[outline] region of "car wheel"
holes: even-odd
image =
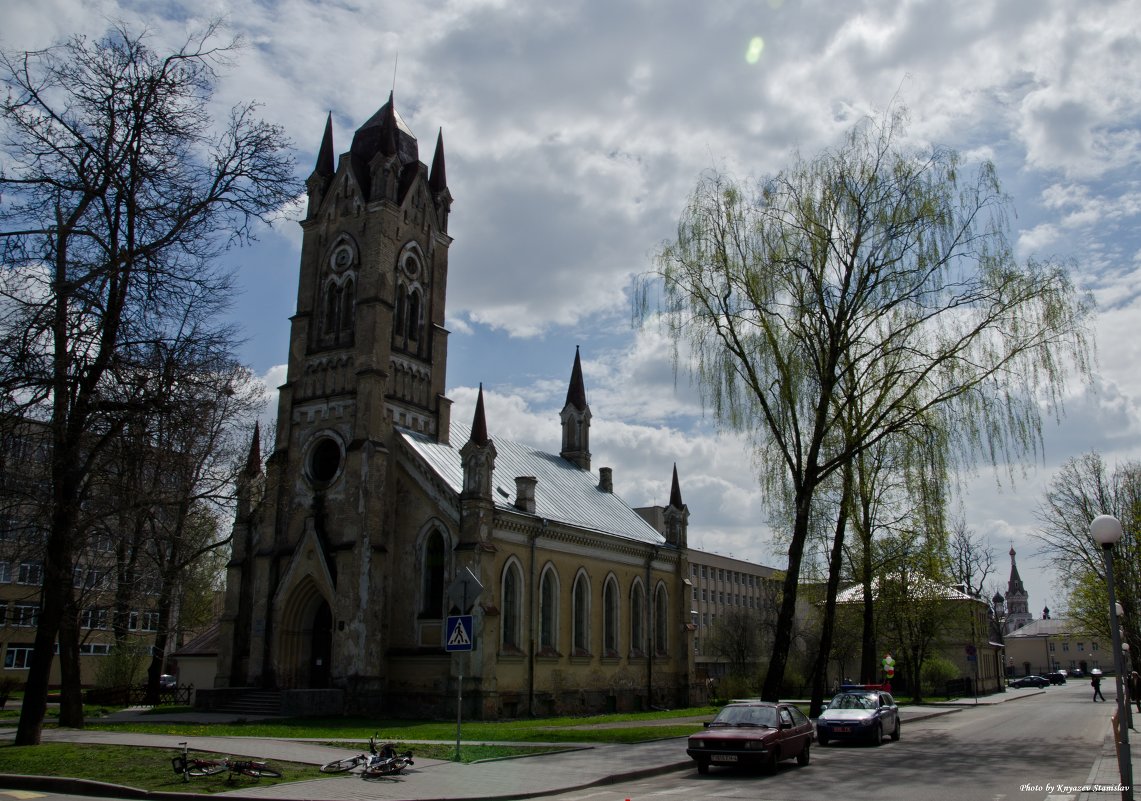
[[[774,774],[778,771],[778,764],[780,759],[779,750],[777,747],[773,747],[770,751],[766,759],[763,764],[763,769],[765,773]]]
[[[883,741],[883,735],[882,724],[877,723],[873,728],[870,738],[870,744],[877,747],[881,745]]]
[[[800,766],[807,766],[810,761],[810,742],[806,741],[801,751],[797,757],[797,764]]]
[[[709,770],[709,762],[702,760],[697,760],[697,770],[700,775],[704,775],[708,774]]]
[[[892,741],[899,741],[901,734],[901,721],[897,718],[896,724],[894,729],[890,736]]]
[[[818,734],[817,738],[820,746],[822,747],[826,747],[830,741],[828,735]]]

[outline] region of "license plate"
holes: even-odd
[[[739,758],[735,755],[712,755],[711,760],[714,762],[737,762]]]
[[[834,727],[834,731],[840,733],[846,733],[850,732],[850,728],[845,726],[841,726],[837,727]]]

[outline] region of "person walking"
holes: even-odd
[[[1138,712],[1141,715],[1141,674],[1137,671],[1132,671],[1129,677],[1128,687],[1129,697],[1132,702],[1136,704]]]
[[[1095,702],[1099,700],[1104,701],[1106,700],[1100,689],[1101,679],[1100,673],[1094,673],[1092,676],[1091,682],[1093,689],[1093,701]]]

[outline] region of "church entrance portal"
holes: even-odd
[[[331,671],[332,641],[333,625],[331,611],[327,602],[323,601],[315,611],[311,631],[310,666],[308,684],[310,688],[321,689],[329,687]]]

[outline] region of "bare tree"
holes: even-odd
[[[984,537],[967,527],[964,519],[960,517],[952,522],[949,545],[952,579],[962,586],[967,594],[981,598],[987,581],[994,569],[994,556]]]
[[[774,701],[779,695],[792,636],[804,550],[817,490],[857,455],[879,441],[938,416],[962,458],[1016,461],[1040,446],[1041,409],[1058,407],[1069,372],[1088,373],[1086,322],[1090,306],[1059,265],[1015,263],[1006,235],[1006,205],[993,164],[984,163],[969,177],[955,152],[945,149],[904,149],[902,112],[856,125],[843,145],[752,187],[718,174],[704,176],[683,212],[676,239],[660,250],[656,270],[641,282],[635,303],[643,321],[657,312],[674,340],[676,365],[686,342],[689,365],[720,423],[753,438],[764,489],[777,493],[784,482],[791,486],[794,507],[781,607],[763,697]]]
[[[175,52],[163,56],[148,47],[146,35],[118,27],[96,42],[78,36],[49,50],[0,56],[7,94],[1,107],[5,172],[0,178],[0,238],[6,270],[0,282],[0,404],[4,413],[42,418],[50,428],[50,508],[39,621],[16,743],[38,744],[46,705],[48,679],[58,638],[62,689],[61,715],[70,725],[82,724],[78,669],[78,622],[71,579],[79,544],[81,504],[106,444],[163,401],[154,377],[192,363],[201,372],[224,362],[235,333],[216,322],[231,293],[230,276],[215,266],[215,257],[229,245],[250,240],[256,225],[269,221],[298,190],[282,130],[257,119],[254,104],[238,105],[217,127],[209,114],[217,71],[235,47],[232,42],[215,47],[216,26],[212,25]]]
[[[717,620],[705,642],[705,651],[721,661],[726,665],[729,675],[738,679],[745,679],[755,674],[761,659],[763,638],[761,616],[756,610],[744,608],[729,608],[717,616]]]
[[[1089,533],[1090,522],[1100,514],[1114,515],[1122,523],[1123,535],[1114,548],[1114,570],[1115,598],[1125,611],[1119,619],[1130,647],[1128,654],[1136,670],[1141,664],[1141,635],[1141,605],[1137,602],[1141,595],[1141,463],[1132,461],[1109,467],[1098,453],[1091,452],[1067,461],[1054,476],[1037,511],[1039,527],[1034,535],[1041,544],[1041,551],[1051,559],[1068,593],[1068,616],[1088,632],[1110,639],[1109,612],[1104,553]]]

